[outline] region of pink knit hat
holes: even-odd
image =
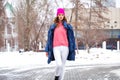
[[[64,16],[65,14],[64,9],[62,8],[58,8],[57,11],[57,17],[61,12]]]

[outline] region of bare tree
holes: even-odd
[[[4,5],[3,7],[4,0],[0,0],[0,48],[4,46],[4,38],[3,34],[4,36],[4,32],[5,20],[5,16]]]
[[[89,52],[90,47],[93,47],[90,45],[93,45],[97,43],[102,42],[100,41],[106,38],[102,35],[106,35],[105,34],[102,30],[103,27],[104,29],[103,23],[104,25],[104,22],[108,20],[103,14],[106,14],[108,11],[107,7],[101,4],[103,3],[100,1],[104,1],[102,0],[89,0],[90,4],[86,3],[83,3],[78,0],[77,0],[76,4],[74,0],[73,2],[72,0],[73,4],[77,5],[73,8],[75,8],[79,11],[77,12],[78,13],[74,12],[76,16],[77,15],[79,16],[75,18],[79,18],[75,20],[75,23],[73,20],[73,24],[76,24],[76,30],[74,30],[78,32],[76,36],[77,39],[78,37],[81,42],[82,40],[82,44],[83,42],[85,46],[86,44],[86,48],[88,51]],[[99,35],[95,35],[98,34],[97,30],[98,31],[99,30]],[[82,34],[79,37],[78,33]],[[107,0],[103,0],[105,1],[107,1]],[[75,7],[79,6],[78,7],[78,8]]]
[[[53,15],[52,11],[53,13],[52,8],[50,10],[50,4],[46,1],[48,0],[44,1],[43,1],[42,5],[41,3],[37,4],[40,6],[37,6],[41,8],[38,8],[38,13],[39,11],[38,17],[36,21],[37,23],[35,28],[35,26],[31,29],[35,31],[32,31],[32,35],[33,35],[35,36],[31,36],[35,38],[31,38],[31,42],[32,40],[31,45],[32,49],[35,51],[39,50],[39,43],[41,43],[43,48],[44,46],[45,48],[46,40],[46,35],[48,34],[46,34],[48,30],[48,26],[49,27],[51,22],[53,22],[51,20],[53,16]]]
[[[16,23],[18,27],[19,45],[20,48],[24,48],[26,51],[32,49],[36,51],[37,51],[39,46],[39,42],[42,42],[40,43],[45,44],[45,31],[46,31],[49,24],[49,22],[51,22],[50,18],[53,11],[52,12],[49,6],[49,2],[48,4],[47,0],[42,1],[34,0],[27,0],[25,1],[20,1],[18,8],[16,10]]]
[[[21,0],[20,2],[19,0],[19,3],[17,7],[15,12],[16,24],[18,28],[18,38],[19,46],[20,48],[24,48],[26,52],[27,51],[30,49],[30,34],[31,30],[35,23],[37,14],[35,14],[35,9],[34,11],[35,4],[35,0],[24,0],[26,1]]]

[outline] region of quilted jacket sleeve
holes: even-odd
[[[45,51],[48,52],[49,50],[49,36],[50,30],[49,28],[47,39],[46,48],[45,46]]]
[[[73,46],[73,50],[77,49],[76,48],[75,38],[73,28],[69,23],[68,25],[70,29],[70,39],[72,40]]]

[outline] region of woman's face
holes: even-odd
[[[58,14],[58,17],[59,21],[62,21],[64,17],[64,14]]]

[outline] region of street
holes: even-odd
[[[66,66],[64,80],[120,80],[120,77],[117,73],[116,75],[116,71],[120,72],[119,69],[120,71],[120,65],[85,65],[87,66],[83,65],[77,65],[75,66]],[[55,67],[43,67],[39,68],[36,68],[25,70],[14,69],[10,69],[0,68],[0,80],[54,80],[54,71]]]

